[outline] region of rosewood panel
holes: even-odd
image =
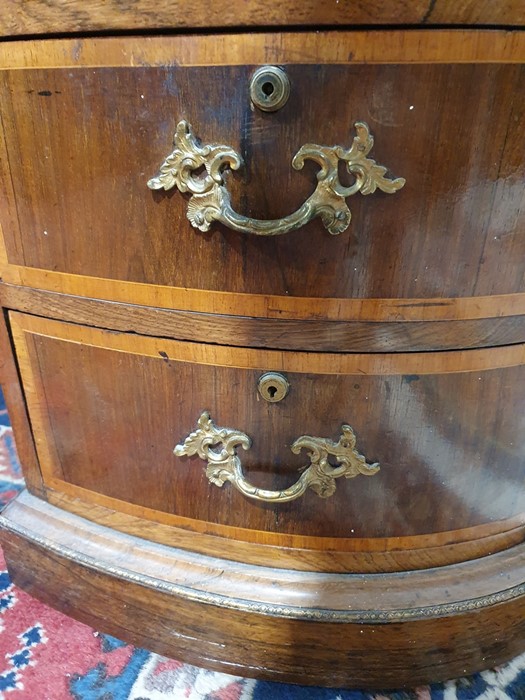
[[[523,389],[525,346],[497,350],[398,355],[388,368],[388,356],[338,356],[325,356],[216,347],[106,332],[13,314],[13,331],[44,478],[55,489],[79,487],[88,499],[98,494],[149,509],[191,520],[282,534],[350,538],[408,537],[491,524],[503,531],[523,518],[525,499],[523,491]],[[350,423],[357,434],[357,448],[371,462],[379,461],[381,469],[375,476],[338,480],[336,494],[323,500],[311,490],[291,503],[268,504],[246,498],[229,484],[220,489],[208,483],[201,459],[174,457],[173,447],[196,428],[197,417],[207,409],[217,425],[239,429],[252,437],[253,446],[241,456],[248,479],[263,489],[285,489],[298,479],[298,470],[309,463],[307,454],[293,455],[289,447],[301,434],[337,440],[342,423]],[[289,369],[290,394],[280,403],[266,403],[256,390],[257,380],[264,370],[277,369],[275,362]]]
[[[7,220],[4,224],[9,262],[54,271],[159,285],[236,292],[331,298],[428,298],[523,293],[525,249],[521,160],[523,152],[525,68],[512,63],[426,64],[390,64],[302,65],[300,52],[286,68],[293,89],[285,108],[271,115],[251,109],[247,90],[253,65],[83,67],[81,58],[75,67],[1,71],[1,97],[9,173],[13,183],[20,233]],[[205,142],[229,144],[243,155],[245,166],[228,179],[235,209],[251,217],[276,218],[295,210],[313,191],[316,169],[311,162],[299,173],[291,168],[292,155],[305,143],[350,145],[355,120],[367,120],[375,137],[374,156],[408,181],[396,195],[378,193],[349,199],[354,218],[347,232],[333,237],[315,220],[300,230],[269,239],[236,233],[216,224],[208,235],[194,230],[186,218],[187,199],[178,192],[150,192],[145,185],[170,150],[175,124],[185,117]],[[348,33],[337,40],[351,52],[353,39]]]

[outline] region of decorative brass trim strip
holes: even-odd
[[[306,436],[300,436],[291,446],[292,453],[299,454],[304,449],[309,451],[310,464],[303,468],[301,477],[289,488],[279,491],[272,491],[259,488],[248,482],[244,476],[240,459],[237,454],[238,445],[247,451],[251,445],[251,439],[245,434],[236,430],[225,428],[218,428],[211,419],[208,412],[203,412],[198,420],[198,428],[187,437],[182,444],[175,446],[174,453],[178,456],[192,456],[197,454],[200,458],[207,461],[206,474],[210,482],[220,487],[228,480],[244,495],[255,500],[271,502],[287,502],[299,498],[310,488],[322,498],[330,497],[336,490],[336,479],[343,476],[348,479],[356,477],[360,474],[370,476],[378,472],[380,468],[378,463],[368,464],[363,456],[355,450],[356,438],[350,425],[342,425],[341,436],[337,443],[329,439]],[[335,458],[338,464],[334,468],[328,461],[329,454]]]
[[[236,171],[243,163],[241,156],[230,147],[216,144],[199,145],[190,124],[183,119],[177,125],[174,140],[174,149],[161,165],[159,175],[149,180],[147,184],[151,190],[169,190],[175,186],[181,192],[191,192],[187,213],[192,226],[204,232],[209,230],[212,222],[217,221],[238,232],[267,236],[281,235],[301,227],[316,217],[320,217],[326,229],[334,236],[348,229],[351,219],[351,213],[346,203],[346,198],[360,192],[364,195],[373,194],[378,188],[387,193],[394,193],[405,185],[405,178],[390,179],[385,176],[387,169],[367,157],[375,142],[365,122],[355,122],[356,135],[349,150],[339,146],[322,146],[310,144],[303,145],[291,161],[294,169],[301,170],[306,159],[314,160],[320,167],[317,177],[318,182],[315,191],[298,210],[288,216],[274,220],[260,220],[240,215],[232,209],[229,193],[224,183],[223,170],[228,167]],[[338,167],[339,161],[343,161],[349,173],[355,177],[355,182],[349,187],[344,187],[339,180]],[[193,174],[204,166],[207,175],[201,177]]]

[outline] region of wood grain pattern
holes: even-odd
[[[59,491],[63,482],[141,507],[193,519],[269,532],[315,536],[362,538],[408,536],[461,529],[521,516],[525,510],[522,482],[522,415],[519,409],[525,361],[525,346],[459,352],[386,355],[340,355],[276,352],[206,346],[104,331],[11,313],[12,327],[22,374],[46,481]],[[173,446],[195,428],[198,416],[206,408],[218,424],[240,429],[253,437],[254,445],[242,457],[246,472],[263,488],[282,489],[294,482],[306,457],[292,455],[288,446],[301,434],[335,438],[342,423],[350,422],[358,437],[358,448],[370,460],[382,463],[380,475],[340,485],[331,499],[322,499],[310,492],[298,501],[278,506],[250,501],[228,486],[220,490],[206,481],[201,460],[174,458]],[[291,388],[289,397],[275,405],[262,401],[255,386],[263,370],[294,367],[287,375]]]
[[[373,576],[363,577],[354,575],[278,570],[270,567],[242,566],[228,561],[221,576],[212,575],[220,563],[216,558],[186,552],[118,533],[114,536],[111,530],[59,509],[23,492],[10,506],[1,523],[15,532],[29,537],[37,544],[46,544],[75,560],[75,553],[94,569],[111,561],[124,577],[128,574],[137,575],[143,585],[154,588],[156,579],[166,584],[166,589],[185,597],[219,605],[225,608],[261,612],[268,606],[267,612],[276,617],[317,620],[329,619],[339,622],[373,622],[381,619],[381,612],[392,621],[440,616],[443,612],[463,612],[474,606],[471,601],[479,601],[478,610],[490,605],[489,597],[500,594],[502,601],[518,595],[525,589],[525,544],[485,558],[483,578],[479,579],[480,561],[466,562],[455,568],[443,567],[433,571],[413,571],[406,576],[412,583],[408,587],[402,577]],[[119,565],[116,560],[126,545],[130,556]],[[321,583],[323,587],[323,597],[315,607],[312,602],[318,595]],[[469,575],[475,579],[468,596],[465,594]]]
[[[455,298],[376,298],[354,299],[284,296],[222,292],[195,289],[179,288],[104,279],[8,265],[2,270],[2,279],[6,282],[59,293],[147,306],[215,314],[225,314],[275,319],[381,322],[461,321],[468,320],[500,318],[525,314],[525,293]]]
[[[97,327],[154,336],[233,346],[332,352],[393,352],[462,349],[507,345],[525,342],[525,315],[482,319],[468,319],[452,321],[393,321],[389,322],[304,320],[280,318],[256,318],[223,314],[214,314],[121,303],[110,303],[100,300],[8,284],[0,283],[0,301],[5,308],[68,322],[90,325],[96,319]]]
[[[109,531],[24,497],[4,514],[2,542],[14,582],[46,602],[103,631],[148,648],[193,663],[244,675],[303,683],[376,687],[413,685],[465,674],[505,660],[521,649],[525,627],[525,596],[521,594],[524,562],[523,546],[459,566],[397,576],[322,575],[221,563],[220,573],[215,567],[217,560],[178,552]],[[506,629],[504,646],[494,634],[494,629]],[[387,618],[398,619],[395,624],[383,624]],[[453,609],[455,614],[445,616],[439,612]],[[274,614],[259,614],[263,606]],[[424,614],[430,606],[436,612]],[[329,620],[346,619],[345,624]]]
[[[9,326],[0,328],[0,368],[30,490],[7,509],[2,538],[13,580],[52,605],[120,638],[206,667],[264,678],[318,684],[378,687],[434,682],[503,662],[524,649],[525,492],[524,488],[525,261],[523,164],[525,123],[525,32],[502,30],[355,30],[360,23],[522,24],[524,8],[515,1],[456,0],[319,3],[310,2],[203,4],[143,0],[99,3],[55,2],[9,0],[0,7],[0,35],[54,30],[77,32],[206,26],[207,34],[0,41],[0,266],[0,303]],[[243,155],[245,166],[227,179],[235,210],[255,218],[279,218],[300,206],[315,185],[316,167],[293,173],[290,158],[305,143],[350,145],[354,121],[366,119],[376,139],[372,156],[408,181],[399,194],[351,198],[352,227],[340,237],[329,237],[319,221],[274,240],[245,236],[217,226],[207,235],[192,230],[186,216],[187,199],[178,192],[151,193],[145,185],[169,151],[175,124],[186,118],[205,142],[229,144]],[[323,500],[311,491],[287,504],[255,502],[226,484],[221,490],[207,481],[202,459],[174,457],[173,446],[193,430],[202,410],[209,410],[215,422],[250,434],[254,445],[241,455],[244,474],[258,486],[278,491],[291,485],[310,458],[291,454],[291,442],[302,434],[337,439],[342,423],[353,425],[359,451],[382,468],[373,478],[339,479],[333,496]],[[263,114],[250,107],[247,88],[255,66],[281,64],[291,80],[291,98],[281,111]],[[266,404],[256,391],[258,376],[268,370],[285,372],[291,388],[283,402]],[[301,32],[258,31],[282,23],[301,23]],[[210,33],[212,26],[229,27],[234,20],[236,31]]]
[[[520,130],[525,115],[521,95],[525,70],[517,64],[419,65],[304,65],[294,35],[278,43],[294,62],[287,67],[293,87],[290,103],[273,115],[252,112],[246,95],[252,66],[150,66],[86,69],[81,51],[74,73],[65,68],[3,71],[2,102],[6,117],[4,129],[19,218],[20,239],[4,225],[9,262],[52,271],[171,287],[284,296],[346,299],[391,298],[481,297],[523,293],[523,152]],[[232,179],[233,200],[243,214],[272,218],[294,209],[311,192],[312,168],[299,175],[290,168],[291,155],[303,142],[347,143],[353,120],[368,118],[376,138],[375,156],[406,177],[408,185],[395,198],[380,194],[353,199],[353,229],[336,238],[327,235],[318,220],[277,240],[263,240],[219,228],[211,235],[196,234],[186,219],[184,196],[146,192],[145,183],[168,152],[175,123],[181,116],[190,120],[203,140],[230,144],[244,154],[247,167]],[[457,46],[476,45],[477,38],[456,34]],[[353,46],[354,35],[339,35],[335,46]],[[230,46],[213,48],[225,60],[232,62]],[[513,45],[513,60],[524,61],[525,48]],[[329,35],[313,35],[320,46],[329,45]],[[244,48],[253,44],[239,39],[240,61]],[[114,202],[118,200],[121,216],[114,218]],[[191,41],[205,49],[207,38]],[[441,148],[443,141],[463,147]],[[311,100],[312,89],[323,98]],[[260,60],[268,58],[260,44]],[[208,86],[196,94],[194,85]],[[383,50],[383,35],[375,41]],[[348,96],[342,106],[339,94]]]
[[[493,553],[520,543],[525,539],[525,519],[524,514],[476,526],[421,535],[370,538],[315,536],[251,529],[244,524],[240,526],[226,525],[147,508],[77,486],[58,478],[46,475],[46,500],[66,510],[103,525],[108,524],[125,533],[138,535],[152,541],[169,544],[211,555],[229,549],[227,559],[301,570],[372,572],[391,571],[429,568],[466,560]],[[295,565],[291,560],[295,554]],[[146,534],[141,534],[141,526]]]
[[[274,63],[285,65],[291,63],[308,64],[333,63],[341,65],[387,63],[397,64],[420,63],[523,63],[525,40],[523,32],[494,30],[465,30],[405,31],[383,29],[372,31],[346,31],[282,32],[242,34],[190,35],[131,37],[92,37],[88,39],[47,39],[44,45],[39,41],[0,42],[0,69],[106,67],[182,66],[237,66]]]
[[[79,0],[54,1],[46,0],[4,0],[0,8],[0,36],[10,36],[66,33],[71,34],[101,31],[134,31],[245,26],[262,27],[278,26],[369,25],[515,25],[519,27],[525,23],[525,13],[521,0],[461,0],[452,2],[448,0],[404,0],[395,4],[372,0],[356,0],[338,3],[320,3],[313,0],[285,0],[277,4],[269,0],[254,2],[227,2],[220,0],[208,6],[194,0],[128,0],[124,2],[117,0],[94,0],[88,4]]]
[[[2,110],[0,110],[0,195],[2,199],[2,213],[0,217],[0,264],[1,268],[8,264],[7,252],[5,243],[6,237],[3,230],[3,224],[18,241],[20,238],[20,233],[18,229],[18,219],[16,209],[14,190],[8,159],[8,155],[6,146],[2,121]]]
[[[55,338],[89,347],[99,348],[170,361],[188,362],[192,364],[244,369],[332,375],[410,375],[443,374],[484,371],[522,365],[525,361],[525,343],[507,346],[493,350],[489,348],[430,353],[406,353],[384,354],[362,353],[315,353],[231,347],[192,343],[162,338],[113,332],[97,328],[64,323],[11,311],[10,318],[15,339],[22,339],[25,332],[37,336]]]
[[[118,531],[162,544],[229,560],[286,569],[307,571],[379,573],[433,568],[470,560],[493,554],[521,543],[525,540],[524,516],[472,528],[408,537],[361,539],[314,537],[267,532],[231,527],[203,521],[193,520],[140,507],[88,491],[59,480],[52,479],[47,482],[46,500],[64,510]]]
[[[64,273],[163,286],[247,294],[334,299],[416,298],[433,303],[436,297],[482,297],[523,293],[525,244],[520,162],[523,146],[525,68],[517,64],[418,65],[302,65],[283,39],[282,45],[297,62],[287,67],[292,84],[292,97],[283,109],[271,115],[251,110],[246,91],[253,66],[84,68],[1,72],[5,135],[19,219],[20,239],[4,225],[8,258],[14,264]],[[374,155],[408,180],[406,187],[394,197],[380,193],[352,199],[353,227],[336,238],[329,235],[317,219],[298,231],[271,240],[236,233],[217,225],[211,234],[198,234],[186,219],[187,200],[179,193],[151,193],[145,183],[169,151],[175,123],[184,116],[206,142],[228,143],[244,155],[245,168],[229,180],[236,210],[257,218],[276,218],[294,210],[308,197],[315,181],[315,168],[308,166],[299,174],[290,167],[292,156],[303,143],[349,143],[353,121],[367,118],[376,139]],[[350,50],[352,36],[338,38]],[[273,177],[263,175],[270,166]]]

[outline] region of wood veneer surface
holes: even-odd
[[[63,508],[53,523],[44,503],[12,506],[3,537],[12,574],[20,585],[85,621],[142,645],[220,670],[243,650],[239,673],[301,682],[379,685],[424,682],[499,663],[523,648],[522,544],[524,523],[522,394],[525,351],[521,329],[524,306],[523,131],[524,33],[503,31],[353,32],[266,34],[0,42],[2,125],[0,132],[2,279],[18,286],[1,289],[4,306],[58,317],[62,322],[11,313],[17,360],[0,367],[22,440],[29,487]],[[291,156],[305,142],[350,144],[354,120],[367,120],[377,140],[372,155],[408,181],[400,194],[352,198],[353,223],[344,235],[331,238],[316,220],[303,230],[272,241],[237,235],[217,225],[209,236],[190,229],[183,195],[150,193],[144,184],[170,149],[172,131],[179,118],[190,119],[202,140],[228,143],[242,153],[247,166],[228,181],[236,208],[261,219],[285,215],[312,191],[316,168],[290,169]],[[203,408],[220,424],[247,431],[255,441],[242,460],[249,479],[266,488],[285,488],[306,460],[292,456],[288,445],[302,433],[336,438],[342,422],[355,428],[360,452],[382,464],[378,475],[337,484],[336,495],[324,501],[311,492],[289,505],[259,504],[244,498],[228,483],[222,490],[207,483],[201,460],[175,459],[171,449],[192,429]],[[365,22],[519,23],[520,7],[512,3],[435,2],[425,8],[416,0],[399,5],[392,20],[387,5],[348,3],[337,9],[304,2],[293,21],[337,24]],[[151,580],[145,556],[154,546],[122,533],[172,545],[219,557],[206,582],[237,588],[243,609],[226,601],[197,603],[201,584],[179,568],[189,592],[181,606],[168,578]],[[363,595],[372,580],[386,588],[370,600],[374,617],[395,607],[390,579],[402,598],[422,595],[432,612],[389,619],[391,624],[339,625],[319,621],[331,602],[348,595],[348,577],[330,588],[328,572],[358,571]],[[59,25],[49,13],[54,3],[23,5],[12,0],[0,8],[0,31],[96,31],[101,26],[75,2],[64,3]],[[270,589],[295,595],[303,572],[324,599],[308,603],[292,626],[268,608],[236,562],[270,565]],[[251,111],[246,92],[251,71],[262,62],[284,65],[293,82],[290,103],[273,116]],[[286,2],[262,15],[266,4],[234,3],[219,20],[220,3],[206,18],[207,24],[236,22],[260,26],[283,22],[297,3]],[[109,2],[98,10],[109,28],[169,27],[164,4],[142,1],[131,19]],[[293,387],[285,402],[268,406],[256,395],[256,379],[267,368],[285,371]],[[507,342],[509,347],[379,355],[371,351],[474,347]],[[201,26],[202,12],[190,2],[178,26]],[[259,350],[258,346],[333,351],[324,353]],[[460,587],[459,606],[449,608],[441,602]],[[104,542],[92,520],[114,527]],[[105,560],[91,561],[88,554],[102,542]],[[161,319],[168,338],[155,337],[154,316]],[[346,602],[334,620],[355,615]],[[117,568],[125,552],[134,573]],[[292,320],[297,335],[279,340]],[[5,7],[20,10],[6,24]],[[255,608],[246,605],[246,591],[254,593]],[[4,332],[1,346],[10,353],[10,340]],[[504,629],[504,642],[494,636],[493,628]],[[445,580],[438,597],[429,589]],[[408,570],[437,567],[436,574]]]
[[[5,139],[4,169],[7,181],[15,183],[3,218],[8,262],[45,270],[163,286],[256,294],[343,299],[469,297],[523,293],[525,251],[523,193],[520,181],[523,149],[523,104],[525,51],[519,42],[503,44],[495,63],[456,63],[443,52],[438,63],[423,43],[411,61],[397,65],[393,39],[383,52],[383,64],[365,64],[351,57],[334,66],[322,51],[329,44],[352,51],[354,34],[318,35],[308,54],[309,36],[285,35],[278,47],[293,85],[290,100],[281,111],[269,115],[250,108],[247,85],[254,66],[241,61],[268,60],[262,44],[246,49],[249,39],[235,38],[231,59],[220,39],[206,67],[193,65],[199,58],[185,58],[185,45],[174,39],[172,56],[181,51],[181,65],[153,65],[155,39],[141,65],[104,67],[103,60],[88,69],[87,42],[72,46],[69,66],[42,68],[8,70],[18,52],[5,53],[1,81]],[[317,219],[298,231],[269,239],[232,232],[217,224],[209,235],[194,231],[186,218],[187,199],[178,192],[151,193],[145,185],[170,150],[174,127],[180,118],[188,119],[203,141],[225,143],[242,152],[246,166],[228,180],[236,209],[252,217],[275,218],[293,211],[310,195],[316,177],[312,163],[299,173],[290,168],[291,158],[303,143],[350,144],[353,122],[367,119],[376,138],[373,155],[408,182],[399,193],[351,197],[353,219],[350,229],[336,237],[329,235]],[[457,33],[450,43],[488,47],[502,41],[502,33]],[[204,53],[211,38],[202,36],[194,40]],[[371,44],[380,46],[384,36],[372,33]],[[158,44],[167,53],[166,39]]]
[[[286,353],[200,347],[177,342],[101,331],[12,314],[18,355],[45,476],[139,506],[188,518],[276,533],[358,538],[411,536],[471,527],[522,515],[524,510],[521,398],[525,352],[523,346],[458,353],[412,354],[392,356],[363,356],[290,355],[287,376],[291,386],[289,397],[274,405],[263,401],[256,390],[257,378],[275,362],[287,365]],[[199,458],[181,459],[172,455],[173,446],[193,430],[202,411],[207,409],[218,425],[233,427],[253,436],[253,447],[241,456],[250,480],[262,488],[281,489],[293,484],[307,458],[291,454],[289,446],[302,434],[336,439],[342,423],[350,423],[358,435],[358,448],[370,462],[381,462],[378,475],[339,482],[335,496],[323,500],[311,491],[299,500],[277,506],[250,501],[228,485],[220,489],[207,483]],[[344,363],[327,375],[316,362],[336,363],[337,358]],[[176,351],[192,353],[184,362]]]
[[[430,321],[391,320],[363,321],[272,318],[259,318],[223,313],[217,314],[124,303],[108,303],[103,300],[0,283],[0,300],[5,308],[64,321],[89,325],[95,318],[98,327],[153,336],[245,347],[263,347],[293,350],[340,352],[391,352],[464,349],[516,344],[525,341],[525,314],[473,319]],[[502,313],[505,309],[503,302],[498,309],[497,299],[491,298],[489,313]],[[399,315],[404,308],[399,304]]]
[[[97,494],[95,504],[93,494],[55,479],[56,488],[47,488],[47,500],[59,508],[115,530],[159,543],[229,560],[294,570],[330,572],[354,572],[379,573],[433,568],[480,558],[519,544],[525,540],[525,525],[522,517],[482,526],[415,537],[399,538],[349,539],[276,534],[244,528],[230,528],[203,521],[187,521],[150,510],[141,509],[140,515],[132,514],[133,506]]]

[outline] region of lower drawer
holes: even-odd
[[[176,543],[189,548],[227,548],[230,556],[245,560],[248,543],[254,545],[249,556],[287,566],[297,550],[292,568],[319,567],[376,570],[432,566],[501,549],[523,538],[525,515],[525,447],[522,437],[525,425],[525,345],[479,350],[399,354],[315,354],[223,347],[112,332],[10,312],[10,322],[43,478],[50,500],[87,517],[169,543],[182,532]],[[279,377],[260,387],[260,377],[269,372],[281,373],[288,385],[286,395],[279,401]]]

